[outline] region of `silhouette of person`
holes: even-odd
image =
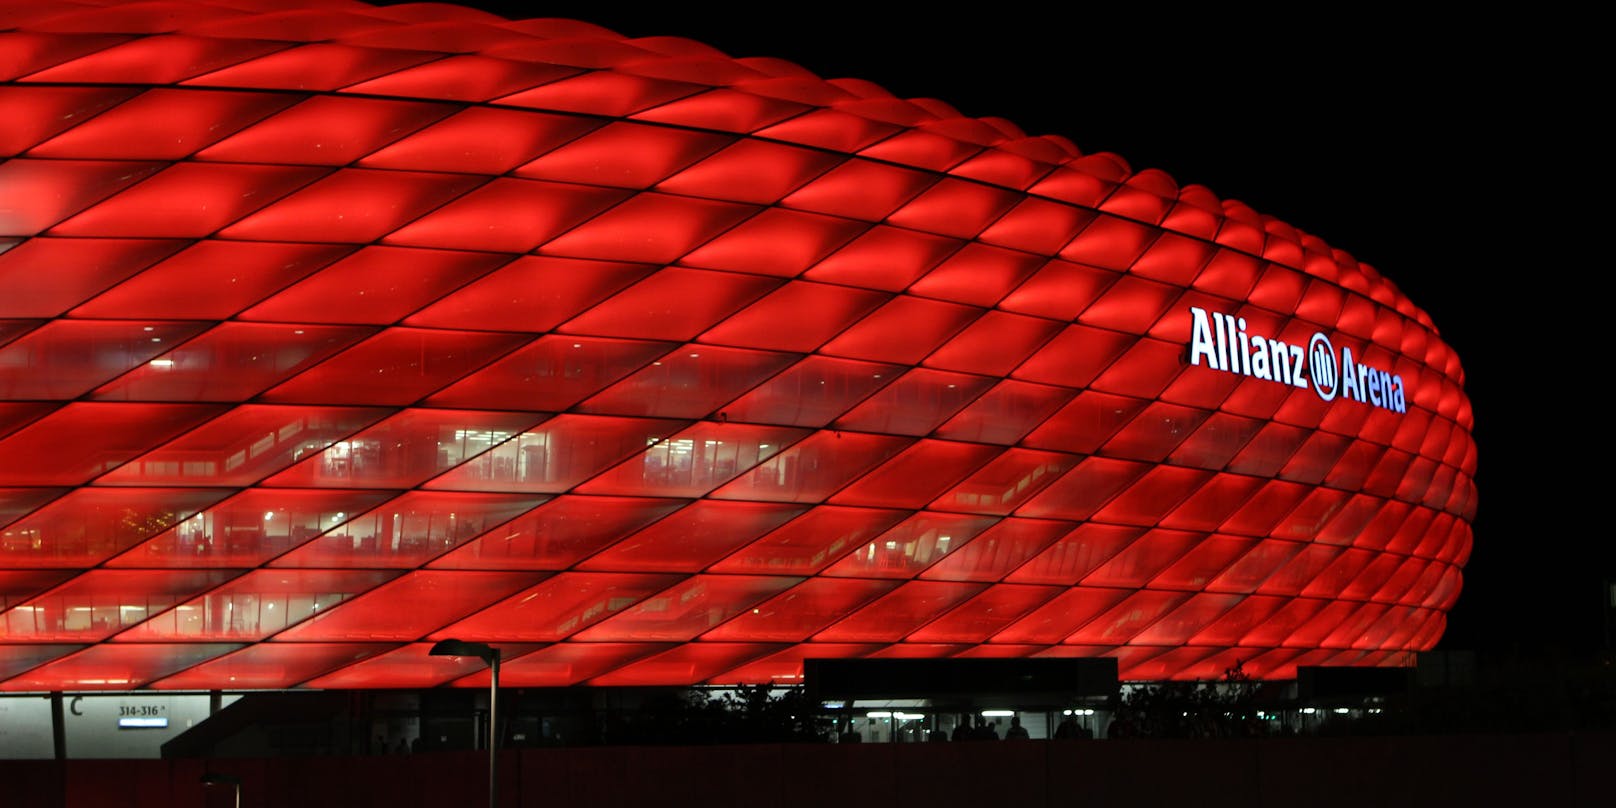
[[[1027,740],[1030,736],[1028,732],[1021,724],[1019,716],[1013,716],[1010,721],[1010,725],[1004,736],[1005,740]]]

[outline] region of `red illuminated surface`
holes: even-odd
[[[373,8],[341,1],[261,12],[199,2],[136,4],[33,0],[0,10],[0,439],[0,690],[480,686],[481,663],[426,654],[443,637],[498,644],[508,685],[537,686],[797,682],[804,658],[1116,656],[1124,679],[1210,678],[1239,662],[1258,677],[1292,677],[1297,665],[1398,665],[1439,639],[1470,549],[1476,455],[1460,363],[1425,315],[1375,270],[1272,218],[1118,159],[849,80],[827,81],[777,59],[733,59],[690,40],[629,39],[574,20],[509,21],[452,6]],[[1405,382],[1406,413],[1191,363],[1192,308],[1245,318],[1248,333],[1305,347],[1314,333]]]

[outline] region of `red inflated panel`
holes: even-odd
[[[279,567],[366,567],[407,568],[422,564],[541,504],[547,498],[540,496],[508,494],[477,494],[413,491],[331,529],[272,563]]]
[[[1143,586],[1169,565],[1181,559],[1206,538],[1200,534],[1161,530],[1149,530],[1081,579],[1084,585],[1134,588]]]
[[[647,193],[637,195],[542,246],[543,253],[563,256],[657,263],[671,262],[756,213],[756,207]]]
[[[1059,324],[1044,320],[997,312],[989,312],[939,348],[925,361],[926,365],[950,370],[987,375],[1003,375],[1059,330]]]
[[[412,487],[503,442],[532,425],[540,416],[527,413],[498,413],[419,409],[398,414],[339,442],[264,481],[269,486],[403,489]]]
[[[6,247],[0,254],[0,280],[11,295],[0,299],[0,315],[9,318],[52,317],[61,314],[111,284],[115,284],[166,258],[182,248],[185,242],[171,239],[81,239],[41,237],[21,241],[0,236],[0,244]],[[167,307],[158,311],[113,312],[120,316],[153,316],[159,319],[171,316]]]
[[[1179,646],[1188,643],[1189,637],[1242,601],[1240,596],[1209,593],[1199,593],[1184,601],[1170,612],[1133,637],[1134,641],[1142,644]]]
[[[1034,382],[1072,387],[1085,387],[1110,366],[1139,339],[1130,335],[1073,324],[1057,335],[1018,367],[1012,374],[1015,378]]]
[[[905,288],[962,246],[960,240],[891,227],[880,226],[872,228],[832,255],[827,257],[806,272],[804,277],[817,282],[841,284],[894,292]]]
[[[237,401],[251,397],[317,363],[371,334],[371,329],[360,326],[343,326],[224,323],[120,376],[93,392],[96,399],[132,401],[151,400]]]
[[[1134,594],[1104,613],[1096,617],[1066,639],[1065,643],[1089,645],[1113,645],[1120,644],[1137,639],[1144,629],[1154,624],[1170,611],[1176,608],[1190,596],[1183,593],[1141,591]],[[1152,644],[1141,640],[1139,644]]]
[[[995,447],[940,441],[922,440],[830,498],[831,503],[880,507],[919,508],[989,460],[997,452]]]
[[[669,193],[770,204],[838,162],[838,158],[818,151],[751,140],[743,140],[662,181],[656,188]]]
[[[1250,552],[1254,543],[1250,540],[1237,537],[1215,535],[1201,539],[1177,561],[1159,573],[1148,585],[1153,588],[1178,589],[1193,591],[1203,591],[1217,575],[1237,559]]]
[[[647,524],[663,517],[684,505],[680,500],[587,496],[561,496],[516,519],[498,526],[471,542],[430,563],[435,568],[488,569],[564,569],[610,545]]]
[[[840,642],[892,642],[904,638],[908,633],[982,591],[985,585],[953,582],[911,581],[815,635],[815,641]]]
[[[786,197],[782,202],[784,206],[872,222],[880,220],[937,179],[927,173],[891,166],[884,166],[869,160],[853,159],[845,162]]]
[[[783,277],[793,277],[848,241],[865,228],[861,223],[806,213],[770,209],[762,212],[684,257],[681,262],[691,266],[766,274]]]
[[[430,642],[450,637],[503,644],[506,684],[535,687],[798,683],[805,658],[1112,656],[1124,678],[1212,679],[1238,663],[1258,678],[1290,678],[1300,664],[1401,665],[1439,640],[1472,550],[1478,456],[1462,364],[1425,312],[1376,269],[1273,217],[1109,153],[1083,154],[1064,133],[1042,134],[765,57],[737,59],[703,44],[668,37],[632,39],[578,20],[511,20],[439,3],[410,6],[36,0],[10,15],[0,78],[0,626],[0,690],[486,687],[481,662],[429,656]]]
[[[1091,457],[1080,462],[1075,468],[1058,479],[1016,511],[1018,515],[1050,518],[1087,519],[1102,505],[1153,469],[1147,464],[1096,457]],[[1173,470],[1168,474],[1194,474],[1186,470]]]
[[[808,581],[743,613],[726,623],[702,635],[702,640],[792,642],[804,640],[822,627],[856,611],[870,601],[892,590],[897,582],[873,580],[816,578]]]
[[[515,572],[471,572],[415,571],[341,605],[327,610],[280,633],[275,639],[298,642],[315,641],[412,641],[534,582],[542,574]],[[410,609],[398,609],[397,603],[411,603]]]
[[[387,411],[378,408],[245,405],[231,411],[190,432],[108,472],[97,481],[102,485],[185,484],[189,481],[212,484],[247,485],[258,481],[309,453],[320,452],[383,417]]]
[[[1249,593],[1253,591],[1293,557],[1304,549],[1304,544],[1275,540],[1263,540],[1236,561],[1212,579],[1206,587],[1210,591]]]
[[[315,96],[202,150],[196,157],[208,161],[251,163],[283,163],[339,166],[351,163],[402,136],[436,121],[455,109],[449,105],[376,99]]]
[[[790,355],[693,345],[688,345],[670,352],[641,370],[577,406],[577,411],[607,414],[698,418],[704,416],[787,367],[793,361]]]
[[[429,483],[426,487],[451,490],[557,492],[565,491],[623,458],[661,440],[678,429],[683,422],[662,420],[615,418],[569,414],[551,418],[458,465]]]
[[[109,567],[164,568],[202,567],[253,567],[290,549],[304,540],[344,521],[350,514],[362,512],[395,495],[392,491],[265,489],[251,488],[184,519],[165,531],[105,563]]]
[[[780,650],[780,646],[772,644],[728,643],[702,643],[681,645],[655,656],[593,678],[588,684],[602,687],[621,686],[644,686],[671,680],[706,682],[708,678],[769,653]]]
[[[835,426],[851,430],[904,435],[926,435],[989,388],[991,380],[983,377],[917,368],[907,372],[834,422]]]
[[[1020,583],[1031,583],[1072,585],[1140,538],[1146,532],[1141,528],[1089,523],[1080,526],[1061,537],[1044,550],[1009,574],[1005,580]]]
[[[29,692],[61,688],[76,690],[99,690],[120,691],[136,689],[152,681],[237,649],[240,645],[215,643],[155,643],[138,645],[98,645],[38,667],[0,683],[0,690]]]
[[[105,263],[108,268],[124,265],[129,270],[144,270],[71,310],[74,316],[111,319],[129,317],[216,319],[227,317],[351,252],[352,247],[343,245],[220,241],[200,241],[147,269],[128,258]],[[79,252],[100,240],[61,239]],[[16,256],[22,248],[0,256],[0,272],[5,272],[6,256]],[[155,248],[172,243],[171,253],[181,243],[150,242]],[[51,285],[61,292],[60,278]],[[50,241],[35,239],[29,246]]]
[[[218,415],[221,407],[191,404],[144,403],[121,405],[75,401],[0,439],[0,485],[74,485],[83,483],[104,472],[115,469],[149,449]]]
[[[364,48],[341,44],[317,43],[303,44],[251,59],[189,79],[184,84],[203,86],[273,88],[292,90],[331,90],[438,58],[430,53]],[[308,40],[313,32],[305,29],[292,33],[292,39]],[[258,26],[249,26],[249,32]]]
[[[719,323],[723,318],[767,293],[779,284],[778,280],[712,271],[676,268],[665,269],[614,295],[564,324],[559,330],[571,334],[659,340],[688,340]],[[659,260],[655,258],[630,257],[626,260]],[[625,226],[626,230],[633,231],[635,226]]]
[[[610,574],[569,572],[557,575],[536,586],[513,595],[466,618],[448,625],[435,632],[434,637],[466,639],[476,641],[531,640],[559,641],[670,586],[679,580],[679,576],[648,574]]]
[[[299,323],[319,322],[391,324],[505,262],[503,258],[489,255],[384,247],[371,247],[359,250],[240,314],[239,319]]]
[[[921,296],[980,306],[991,306],[997,303],[1041,265],[1042,261],[1035,255],[992,247],[974,242],[964,246],[911,285],[910,292]]]
[[[302,403],[332,403],[339,402],[402,406],[416,401],[479,368],[526,341],[525,337],[511,334],[393,328],[351,348],[264,393],[260,398],[271,402]],[[352,384],[357,378],[366,380],[362,387]]]
[[[56,134],[75,126],[80,120],[125,102],[136,95],[135,91],[123,88],[28,86],[11,85],[0,89],[0,102],[17,111],[16,122],[0,139],[0,153],[8,157],[20,154]],[[104,138],[87,138],[88,143],[101,148],[118,148],[102,143]],[[175,127],[179,132],[194,133],[196,126]],[[140,122],[143,116],[133,116],[129,121]],[[22,39],[13,33],[13,41],[21,44]],[[8,60],[21,57],[20,48],[16,56],[8,55]],[[211,109],[202,116],[211,121]],[[15,68],[15,62],[9,62],[6,68]]]
[[[140,643],[171,640],[257,640],[266,638],[392,579],[397,573],[386,571],[334,570],[269,570],[261,569],[231,580],[226,584],[159,614],[119,635],[117,639]]]
[[[874,291],[817,283],[793,282],[776,289],[767,296],[719,323],[700,337],[702,341],[767,349],[804,352],[813,350],[884,302],[888,296]]]
[[[178,9],[163,15],[167,20],[159,21],[147,10],[137,6],[129,15],[109,14],[104,10],[81,9],[77,23],[57,17],[55,23],[69,31],[94,30],[98,24],[112,23],[114,30],[139,32],[148,35],[91,53],[33,74],[31,79],[47,81],[109,81],[163,83],[177,82],[194,74],[279,50],[284,47],[283,43],[255,43],[169,33],[177,21],[203,26],[218,13],[210,10]],[[94,23],[86,18],[102,17]]]
[[[304,683],[305,687],[320,689],[426,688],[438,686],[485,668],[485,663],[475,657],[432,656],[430,643],[412,643],[380,655],[372,656]],[[496,646],[503,657],[514,656],[532,647],[502,645]]]
[[[461,197],[388,235],[386,239],[389,243],[419,247],[453,249],[489,249],[515,253],[525,252],[622,201],[627,195],[620,191],[501,177]]]
[[[650,273],[654,268],[638,264],[524,256],[433,301],[407,319],[407,324],[433,328],[492,328],[511,331],[545,332]],[[440,251],[421,251],[426,255],[436,255]]]
[[[622,541],[576,565],[577,569],[604,571],[648,571],[697,572],[716,560],[798,515],[805,509],[801,506],[777,503],[729,502],[702,499],[621,540]]]
[[[7,399],[73,399],[111,378],[143,364],[169,347],[190,337],[196,332],[196,325],[157,321],[133,322],[76,321],[58,320],[45,325],[0,348],[0,365],[13,371],[0,378],[0,395]]]
[[[1058,260],[1050,260],[1000,301],[1000,307],[1012,311],[1058,320],[1072,321],[1097,300],[1103,292],[1122,277],[1117,273]]]
[[[537,339],[429,397],[425,402],[434,406],[474,408],[561,411],[663,355],[673,346],[668,343],[558,336],[554,335]]]
[[[841,659],[860,658],[882,647],[878,644],[803,643],[747,663],[739,667],[714,676],[711,682],[727,684],[734,683],[749,684],[790,685],[801,683],[803,679],[803,660],[813,658],[828,658]]]
[[[474,100],[489,99],[578,74],[580,69],[555,65],[529,64],[465,53],[417,67],[410,68],[347,88],[347,92],[374,93],[384,95],[415,95],[453,100]],[[467,30],[468,44],[477,35]]]
[[[441,121],[404,137],[362,159],[359,163],[367,167],[439,171],[467,171],[492,175],[502,174],[540,154],[595,128],[599,122],[580,117],[521,112],[507,109],[474,107],[465,109]],[[410,71],[388,77],[400,80]]]
[[[411,220],[474,188],[479,181],[458,175],[354,169],[340,169],[222,230],[222,237],[284,241],[310,241],[365,243],[379,238]]]
[[[569,643],[549,646],[501,665],[501,686],[524,687],[562,687],[574,685],[601,673],[615,669],[636,659],[666,649],[666,644],[630,643]],[[487,683],[479,680],[474,675],[463,681],[468,686],[486,687]]]
[[[810,356],[754,388],[745,395],[729,403],[723,411],[729,419],[746,422],[780,423],[804,426],[821,427],[885,385],[898,375],[898,366]]]
[[[1100,613],[1110,608],[1129,595],[1125,590],[1074,588],[1065,591],[991,636],[988,642],[1046,644],[1059,642]]]
[[[31,201],[29,205],[8,204],[0,213],[0,236],[32,236],[47,229],[96,202],[162,169],[161,163],[139,162],[11,159],[0,165],[0,187],[5,188],[10,199]]]
[[[5,569],[60,568],[86,568],[94,566],[142,540],[196,514],[229,494],[228,489],[112,489],[80,488],[58,498],[40,497],[35,509],[7,525],[1,534],[0,559]]]
[[[147,686],[154,690],[196,690],[221,681],[231,688],[254,689],[287,689],[326,672],[353,664],[376,654],[390,650],[395,646],[379,643],[300,643],[292,645],[254,645],[164,678]]]
[[[1019,442],[1065,404],[1076,392],[1065,388],[1031,384],[1007,379],[1001,381],[936,429],[936,436],[947,439],[1008,445]]]
[[[1001,585],[988,589],[909,634],[906,640],[919,643],[943,642],[979,643],[996,634],[1002,629],[1029,612],[1062,593],[1062,588],[1050,587]]]
[[[633,457],[576,489],[580,493],[618,494],[643,493],[661,496],[700,497],[739,474],[769,459],[805,435],[805,430],[736,424],[704,422],[655,443]]]
[[[52,233],[65,236],[112,235],[153,235],[178,238],[207,236],[284,195],[321,178],[327,172],[313,168],[278,166],[180,163],[54,227]]]
[[[1018,568],[1072,529],[1073,523],[1015,518],[1002,520],[954,553],[925,571],[921,577],[930,579],[951,580],[996,581]]]
[[[739,90],[711,89],[689,97],[669,102],[632,117],[686,125],[740,131],[748,131],[800,112],[807,107],[784,96],[779,97]],[[637,65],[635,72],[709,85],[742,85],[777,74],[779,69],[764,61],[747,64],[727,59],[720,53],[702,44],[680,39],[656,40],[655,50],[668,57],[650,64]]]
[[[848,555],[825,571],[825,575],[857,577],[909,578],[961,547],[997,521],[993,517],[920,512],[898,524]]]
[[[140,622],[198,591],[215,585],[233,576],[234,571],[198,570],[185,572],[158,570],[95,570],[76,577],[70,581],[4,613],[4,619],[0,621],[0,639],[7,641],[57,641],[94,642]]]
[[[719,149],[732,139],[713,134],[693,132],[676,128],[616,122],[551,152],[517,169],[514,173],[518,176],[577,183],[635,188],[648,188],[674,172]]]
[[[578,633],[575,638],[585,641],[687,641],[754,606],[766,598],[801,582],[801,577],[699,575],[642,601],[636,605]]]
[[[826,344],[822,349],[824,353],[869,361],[915,363],[982,314],[975,308],[909,297],[900,297],[886,304]]]
[[[71,573],[67,571],[53,570],[18,570],[0,573],[0,612],[26,600],[33,595],[46,590],[69,577]]]
[[[714,572],[773,574],[811,574],[819,571],[869,539],[884,532],[907,514],[901,511],[877,509],[819,506],[709,568]]]

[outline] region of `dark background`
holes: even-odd
[[[1512,16],[1379,14],[1355,5],[1349,13],[1232,11],[1222,6],[1187,13],[1160,5],[1041,8],[981,1],[956,5],[853,3],[670,4],[639,8],[587,2],[471,3],[510,18],[559,17],[589,21],[630,37],[683,36],[736,56],[783,57],[825,78],[865,78],[902,97],[937,97],[972,117],[1005,117],[1032,135],[1063,134],[1085,152],[1114,151],[1137,169],[1156,168],[1303,229],[1382,271],[1426,311],[1463,361],[1475,413],[1480,503],[1465,586],[1440,647],[1526,654],[1599,651],[1607,647],[1605,580],[1616,576],[1616,557],[1602,515],[1610,428],[1603,377],[1610,217],[1608,145],[1600,121],[1611,94],[1584,32],[1597,30],[1592,20],[1517,9]]]

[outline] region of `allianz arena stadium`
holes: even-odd
[[[487,687],[481,661],[427,653],[447,637],[498,647],[509,687],[798,682],[808,658],[1113,657],[1126,680],[1213,679],[1235,665],[1262,679],[1294,678],[1298,666],[1401,666],[1439,640],[1470,550],[1476,452],[1460,362],[1426,314],[1377,271],[1321,240],[1203,188],[992,119],[768,58],[734,58],[684,38],[629,39],[583,21],[515,20],[446,5],[370,6],[351,1],[0,2],[0,638],[0,691]]]

